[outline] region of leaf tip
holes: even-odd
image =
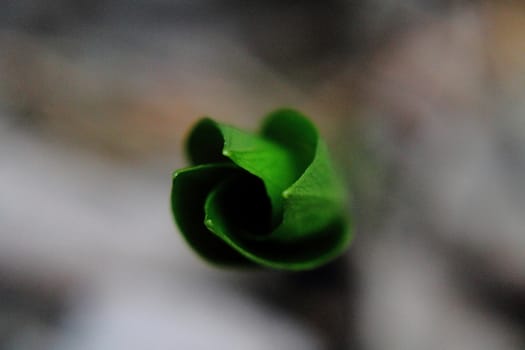
[[[172,173],[172,178],[173,180],[179,176],[183,169],[179,169],[173,172]]]
[[[206,218],[204,222],[205,226],[210,229],[214,226],[214,223],[212,219],[208,218]]]

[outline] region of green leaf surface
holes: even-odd
[[[296,167],[292,154],[276,143],[259,136],[238,129],[229,125],[221,124],[207,118],[198,123],[191,134],[188,144],[188,153],[195,164],[203,164],[211,162],[225,162],[229,160],[241,168],[258,177],[264,182],[265,187],[274,209],[272,213],[272,222],[275,226],[282,218],[282,192],[288,188],[299,175],[301,170]]]
[[[210,192],[227,177],[233,176],[241,171],[233,166],[228,164],[211,164],[209,165],[202,165],[190,168],[181,169],[174,174],[171,200],[172,208],[177,223],[181,231],[189,244],[205,259],[218,264],[235,264],[243,262],[245,259],[218,237],[211,234],[204,224],[203,220],[205,215],[204,206],[207,198]]]
[[[305,117],[293,110],[283,109],[270,114],[265,120],[260,134],[251,133],[206,118],[197,123],[189,135],[187,146],[189,157],[194,166],[174,172],[172,198],[172,210],[176,221],[184,237],[197,252],[211,262],[233,265],[259,264],[274,268],[296,270],[313,268],[329,261],[343,252],[351,239],[351,232],[347,217],[346,202],[346,193],[334,171],[325,144],[320,138],[314,125]]]

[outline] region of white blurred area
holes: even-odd
[[[98,0],[88,5],[82,1],[47,3],[42,0],[10,2],[0,16],[0,349],[118,350],[123,349],[210,349],[517,350],[525,348],[525,42],[525,5],[519,2],[473,1],[386,1],[271,2],[250,6],[238,1],[138,1]],[[168,211],[171,171],[186,164],[181,146],[187,129],[204,114],[253,129],[262,115],[283,105],[301,109],[318,123],[352,188],[357,237],[347,256],[325,271],[300,274],[251,270],[223,270],[203,263],[183,242]]]

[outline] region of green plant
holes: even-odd
[[[333,168],[326,147],[314,125],[296,110],[282,109],[267,115],[259,134],[250,133],[206,118],[197,123],[190,133],[187,143],[187,150],[192,166],[176,171],[173,176],[171,202],[174,218],[187,242],[204,258],[213,263],[225,265],[245,265],[258,264],[278,269],[299,270],[315,268],[340,255],[345,249],[350,241],[352,234],[347,218],[346,193]]]

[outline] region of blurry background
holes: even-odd
[[[366,350],[477,349],[525,349],[525,5],[522,1],[412,0],[243,1],[131,0],[3,1],[0,13],[0,349],[14,350],[49,349],[359,349]],[[353,191],[352,210],[358,230],[354,244],[345,256],[320,270],[302,273],[220,270],[202,263],[185,245],[172,222],[168,202],[172,171],[185,164],[181,144],[191,124],[204,115],[253,129],[264,114],[282,105],[298,108],[317,122]]]

